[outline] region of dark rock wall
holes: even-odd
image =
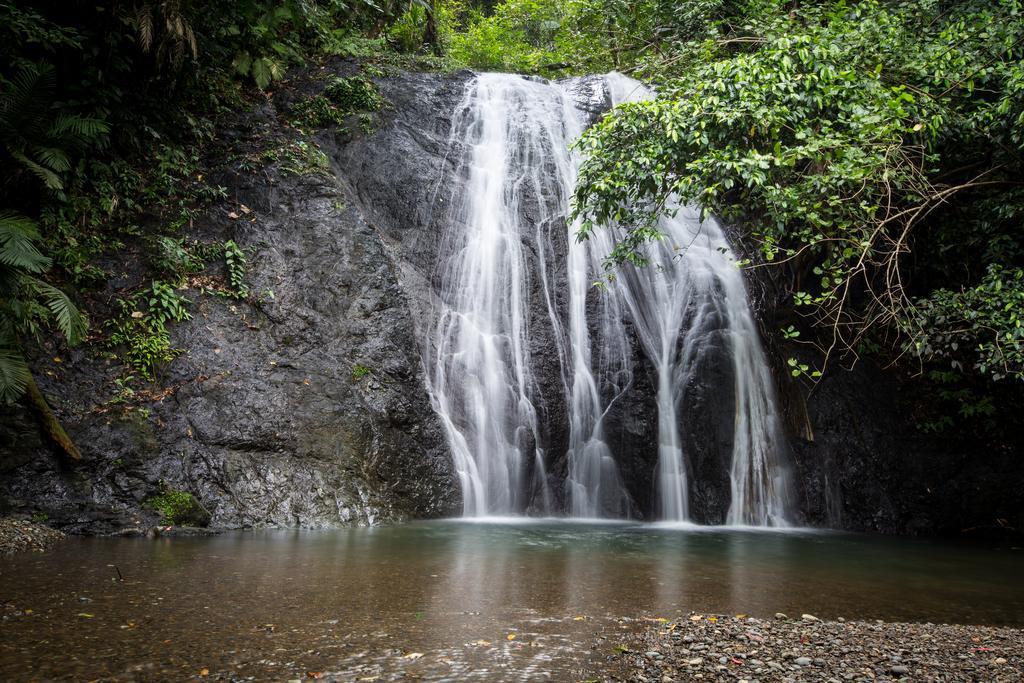
[[[971,434],[967,421],[938,435],[924,431],[918,421],[929,412],[933,394],[925,394],[926,385],[900,368],[879,368],[871,359],[861,359],[850,368],[840,361],[831,362],[823,378],[815,385],[791,377],[786,361],[791,357],[818,368],[824,360],[805,345],[781,342],[777,331],[796,321],[785,288],[783,269],[759,268],[752,271],[747,283],[777,381],[780,405],[789,437],[800,523],[810,526],[896,534],[1010,536],[1024,532],[1024,458],[1019,457],[1024,445],[1019,434],[1005,433],[996,446],[983,434]],[[733,243],[743,245],[742,227],[734,230]]]
[[[392,261],[385,239],[360,215],[348,190],[331,173],[287,176],[274,167],[259,173],[228,173],[222,181],[233,195],[229,205],[215,207],[197,231],[213,239],[234,239],[252,255],[246,284],[263,300],[256,305],[188,290],[194,320],[173,325],[173,344],[185,352],[170,364],[154,399],[133,410],[108,403],[118,369],[95,348],[77,351],[59,367],[40,358],[39,382],[83,453],[82,463],[65,464],[44,444],[31,418],[19,411],[7,411],[0,447],[0,504],[9,511],[46,513],[53,523],[75,530],[102,531],[156,520],[141,504],[164,486],[191,491],[211,513],[213,526],[313,526],[369,523],[456,513],[460,497],[441,427],[430,409],[407,292],[423,291],[400,284],[402,264]],[[244,137],[266,127],[271,112],[254,113]],[[253,212],[233,221],[226,214],[243,204]],[[413,191],[425,188],[418,178],[405,178],[401,184]]]

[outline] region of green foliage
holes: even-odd
[[[130,369],[149,381],[154,381],[163,367],[181,353],[171,345],[168,323],[192,319],[186,307],[190,302],[182,296],[169,284],[159,281],[153,281],[148,288],[127,299],[118,300],[119,314],[107,323],[111,331],[108,341],[109,347],[123,350],[122,359]]]
[[[247,260],[245,252],[232,240],[228,240],[224,245],[224,256],[226,265],[228,272],[228,277],[231,288],[236,296],[240,298],[245,298],[248,294],[248,287],[245,285],[244,280],[247,264]]]
[[[508,0],[498,4],[491,13],[469,10],[460,23],[465,25],[447,40],[453,62],[480,69],[557,75],[593,73],[629,67],[642,68],[650,59],[662,56],[678,57],[678,51],[686,42],[716,34],[718,23],[728,19],[735,21],[737,12],[753,13],[762,2],[729,2],[725,0],[689,0],[685,2],[666,0]]]
[[[370,51],[373,44],[361,41],[354,29],[370,15],[380,12],[379,6],[367,0],[361,2],[343,3],[336,0],[320,3],[292,0],[277,3],[249,0],[244,2],[235,3],[227,22],[217,30],[218,38],[237,47],[230,65],[236,74],[252,78],[257,87],[264,89],[283,77],[287,66],[304,63],[304,56],[313,45],[327,53],[354,56]]]
[[[73,155],[102,140],[109,131],[109,125],[100,119],[56,111],[52,106],[56,87],[56,72],[49,64],[29,64],[22,66],[0,90],[0,144],[15,163],[16,171],[6,179],[6,183],[19,183],[21,173],[30,173],[49,190],[59,191],[64,189],[62,175],[71,169]]]
[[[379,110],[385,101],[373,83],[361,77],[355,76],[347,78],[336,78],[327,85],[322,93],[299,103],[294,109],[295,123],[302,128],[317,128],[331,125],[343,126],[351,115],[358,113],[366,113]]]
[[[331,54],[368,58],[384,50],[386,25],[410,9],[410,2],[318,0],[243,0],[227,3],[201,3],[190,0],[141,0],[125,3],[31,0],[0,3],[0,186],[0,401],[14,400],[31,379],[23,350],[52,328],[74,344],[85,336],[85,322],[64,290],[98,288],[112,275],[99,265],[118,262],[110,257],[130,241],[145,246],[143,257],[156,279],[147,291],[119,303],[110,327],[113,345],[125,347],[127,364],[148,380],[177,353],[170,346],[166,323],[188,314],[170,284],[201,272],[207,259],[222,256],[180,235],[211,202],[225,198],[227,191],[206,181],[201,156],[212,153],[216,117],[246,106],[245,93],[253,85],[264,90],[282,78],[286,68]],[[292,141],[279,151],[283,173],[314,173],[328,168],[326,156],[313,144]],[[345,110],[372,111],[380,106],[370,86],[337,93]],[[246,297],[242,251],[224,248],[234,295]],[[360,118],[360,128],[371,128],[370,119]],[[332,115],[340,103],[327,101]]]
[[[383,107],[384,101],[377,88],[370,80],[357,76],[346,78],[335,78],[324,88],[324,96],[333,104],[347,112],[370,111],[375,111]]]
[[[329,167],[329,161],[326,155],[314,141],[294,140],[286,143],[279,147],[266,150],[261,154],[261,160],[268,162],[278,162],[282,175],[308,175],[326,172]]]
[[[983,280],[975,286],[957,291],[938,289],[925,298],[917,301],[915,315],[908,323],[914,326],[910,332],[914,353],[929,360],[944,359],[952,369],[959,371],[972,370],[997,380],[1007,377],[1024,379],[1024,270],[1018,268],[1010,271],[998,265],[992,265]]]
[[[164,486],[162,492],[145,500],[144,505],[159,513],[163,524],[170,525],[199,526],[203,527],[208,525],[210,520],[210,514],[191,493]]]
[[[451,36],[450,54],[454,61],[479,69],[533,73],[544,71],[546,66],[561,61],[558,40],[562,34],[560,30],[568,18],[576,17],[585,3],[575,2],[562,3],[551,0],[511,0],[498,5],[489,17],[477,12],[472,16],[465,31]]]
[[[158,236],[154,239],[151,249],[151,256],[153,264],[157,271],[179,279],[191,274],[200,273],[205,267],[205,262],[199,252],[203,251],[197,243],[193,242],[189,244],[185,238],[174,238],[167,236]]]
[[[44,327],[51,326],[63,334],[69,344],[77,344],[85,337],[87,322],[67,295],[61,290],[38,277],[50,267],[51,260],[40,252],[37,245],[40,237],[35,223],[28,218],[0,211],[0,402],[11,403],[24,393],[32,378],[22,352],[22,339],[37,338]]]
[[[854,355],[874,339],[898,355],[907,346],[933,358],[938,337],[922,333],[923,320],[971,348],[984,348],[981,360],[962,367],[1003,374],[1014,366],[1005,344],[1008,320],[987,317],[1001,348],[974,326],[965,336],[949,314],[952,302],[992,296],[994,307],[1006,305],[988,282],[957,295],[928,293],[927,282],[976,281],[993,265],[1021,265],[1020,217],[1024,214],[1020,136],[1020,60],[1024,55],[1024,22],[1019,1],[973,2],[941,8],[932,3],[876,2],[829,2],[783,7],[779,2],[750,5],[721,25],[709,22],[711,36],[685,43],[644,68],[661,76],[658,99],[622,106],[589,131],[578,146],[586,157],[576,194],[576,212],[585,219],[580,237],[613,224],[624,232],[608,263],[639,262],[639,245],[658,236],[657,217],[680,201],[697,204],[709,213],[743,224],[763,262],[779,264],[789,276],[794,305],[827,357],[833,352]],[[931,257],[908,261],[911,247]]]
[[[319,128],[329,126],[343,126],[347,117],[348,113],[337,107],[322,95],[317,95],[298,104],[294,109],[295,116],[294,121],[299,128]]]
[[[360,364],[355,364],[352,369],[352,378],[357,381],[365,378],[370,376],[372,372],[370,368],[364,365]]]

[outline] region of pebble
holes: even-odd
[[[0,518],[0,554],[8,554],[21,551],[31,550],[42,551],[66,536],[62,533],[45,525],[26,520],[11,518]]]
[[[659,681],[669,672],[678,680],[747,680],[765,683],[816,681],[833,683],[910,680],[958,681],[963,680],[1024,681],[1024,630],[1016,628],[826,620],[803,614],[799,620],[790,620],[780,612],[778,620],[706,615],[700,621],[688,618],[655,627],[641,626],[623,646],[636,653],[659,651],[661,658],[624,657],[614,660],[628,670],[619,672],[595,671],[599,680],[639,681],[644,674],[652,681]]]

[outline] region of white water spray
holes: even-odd
[[[688,207],[660,223],[666,238],[646,246],[647,267],[625,266],[604,292],[596,293],[593,287],[614,244],[615,230],[599,230],[584,243],[574,239],[579,226],[564,223],[579,161],[568,148],[586,125],[565,87],[506,74],[480,74],[468,90],[454,117],[451,147],[462,146],[448,232],[442,250],[441,303],[428,370],[430,393],[446,430],[464,495],[464,515],[521,514],[529,504],[545,513],[552,511],[530,348],[530,291],[540,292],[557,349],[569,419],[566,486],[567,508],[573,517],[625,517],[634,509],[606,439],[604,419],[609,407],[632,383],[634,362],[625,323],[630,321],[646,356],[655,369],[659,441],[656,479],[659,517],[680,522],[689,518],[688,480],[680,415],[701,347],[713,332],[725,330],[734,366],[736,406],[729,524],[785,525],[787,500],[786,471],[771,382],[739,269],[719,226]],[[557,247],[550,230],[568,230],[565,277],[569,292],[564,311],[557,305],[552,276],[563,264],[550,262]],[[616,73],[604,79],[613,104],[651,96],[638,83]]]

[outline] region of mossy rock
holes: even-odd
[[[210,514],[193,495],[187,492],[171,489],[167,489],[161,493],[146,500],[144,505],[161,514],[161,522],[166,525],[204,527],[209,525],[211,518]]]

